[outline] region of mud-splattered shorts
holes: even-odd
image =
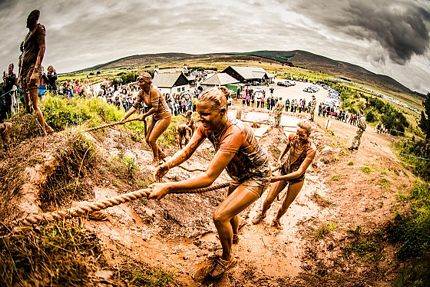
[[[251,178],[242,182],[234,181],[231,182],[229,187],[228,194],[229,195],[238,187],[241,185],[244,186],[247,191],[254,194],[259,198],[263,193],[267,187],[268,187],[270,182],[270,177],[269,180],[264,181]]]

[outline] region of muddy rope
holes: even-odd
[[[148,197],[151,190],[150,188],[146,188],[135,191],[110,198],[97,202],[91,202],[78,207],[39,214],[30,215],[22,219],[10,222],[9,226],[16,227],[21,226],[19,227],[35,225],[56,221],[63,219],[71,219],[69,218],[84,216],[94,212],[125,203],[141,198]],[[231,183],[222,183],[219,184],[203,188],[184,190],[177,190],[169,194],[199,193],[198,194],[216,190],[228,187]],[[281,177],[272,177],[270,182],[274,182],[282,180]]]
[[[141,120],[138,118],[133,118],[135,119],[130,119],[120,122],[122,121],[106,124],[99,126],[91,128],[85,130],[85,132],[88,132],[97,130],[110,127],[117,125],[122,125],[129,122]]]

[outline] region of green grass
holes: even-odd
[[[181,286],[175,283],[175,275],[173,272],[164,270],[160,268],[155,268],[147,266],[146,264],[134,262],[130,262],[116,268],[114,275],[114,278],[120,281],[125,282],[127,286],[144,286],[151,287],[174,286]]]
[[[69,99],[59,96],[53,96],[47,95],[43,102],[42,111],[47,122],[51,127],[58,131],[73,126],[85,124],[90,127],[96,126],[106,122],[112,122],[120,120],[124,113],[122,110],[118,110],[115,106],[108,104],[102,100],[97,98],[85,99],[87,98],[76,97]]]
[[[394,283],[394,286],[403,287],[409,286],[422,287],[427,286],[430,281],[430,211],[430,183],[418,179],[414,188],[409,194],[401,194],[399,200],[410,204],[410,211],[404,214],[398,213],[390,224],[386,227],[387,236],[388,240],[398,246],[398,250],[396,253],[397,258],[405,263]]]
[[[347,259],[353,253],[357,255],[361,260],[366,261],[376,261],[380,260],[384,257],[383,252],[384,232],[380,231],[365,233],[360,225],[358,225],[355,230],[349,230],[348,232],[352,240],[348,246],[344,250],[344,255]]]
[[[373,169],[369,166],[363,166],[359,169],[364,173],[367,174],[371,174],[369,173],[373,172]]]
[[[332,181],[336,182],[341,180],[342,178],[342,176],[340,175],[336,175],[332,177],[331,180]]]
[[[329,234],[333,231],[336,230],[336,224],[332,222],[328,222],[330,223],[322,223],[315,232],[315,237],[318,239],[323,239]]]
[[[403,259],[412,258],[420,256],[429,250],[430,246],[430,197],[429,184],[419,180],[412,191],[404,200],[410,203],[410,212],[405,214],[397,214],[393,222],[387,227],[388,239],[392,242],[400,244],[400,247],[397,253],[398,259]]]

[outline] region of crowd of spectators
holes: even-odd
[[[79,96],[91,98],[92,97],[97,97],[102,99],[108,103],[115,105],[119,109],[123,108],[126,112],[131,108],[135,101],[139,90],[137,83],[121,84],[115,84],[111,81],[106,81],[99,84],[95,84],[91,85],[87,80],[82,81],[78,80],[70,80],[62,83],[59,94],[68,97],[72,97]],[[170,109],[173,115],[177,115],[185,113],[189,110],[195,111],[195,107],[199,90],[197,89],[192,93],[188,92],[169,94],[167,93],[163,94]]]
[[[318,115],[324,117],[328,117],[356,126],[359,118],[359,115],[356,113],[351,113],[347,111],[338,108],[334,106],[327,105],[323,103],[320,103],[318,107]]]

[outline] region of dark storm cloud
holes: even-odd
[[[361,40],[377,41],[386,51],[391,60],[399,64],[403,65],[410,60],[413,55],[424,55],[429,48],[430,38],[429,33],[430,5],[430,1],[345,1],[341,2],[332,0],[317,3],[312,0],[303,0],[296,7],[304,14],[316,21],[325,24],[333,30],[341,31],[348,35]],[[380,58],[382,55],[374,56]]]
[[[430,62],[430,53],[414,57],[403,66],[387,60],[389,56],[400,61],[428,48],[416,39],[427,37],[430,1],[387,2],[388,0],[361,0],[366,2],[373,1],[384,4],[379,8],[375,5],[329,0],[322,1],[310,0],[229,0],[161,0],[155,1],[129,0],[125,1],[109,0],[16,0],[0,1],[0,34],[2,38],[0,45],[0,71],[13,61],[17,65],[19,46],[28,31],[25,25],[28,13],[35,8],[41,11],[40,22],[45,25],[47,32],[44,65],[53,65],[59,73],[85,68],[131,55],[170,52],[180,52],[196,54],[218,52],[233,52],[263,50],[305,50],[335,59],[359,65],[378,73],[384,73],[395,77],[412,88],[417,85],[420,90],[428,89],[428,66]],[[410,39],[404,42],[398,39],[405,39],[405,35],[399,38],[398,32],[403,26],[404,33],[410,33]],[[416,17],[425,24],[420,26]],[[409,24],[410,32],[406,29]]]

